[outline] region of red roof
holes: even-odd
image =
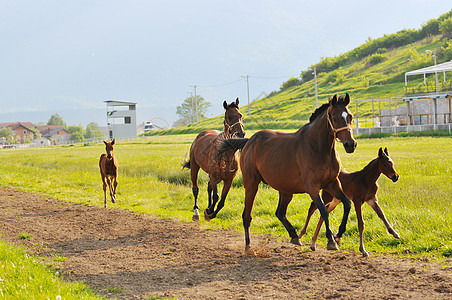
[[[14,130],[16,128],[20,126],[21,126],[29,130],[34,132],[35,126],[30,122],[8,122],[4,123],[0,123],[0,128],[10,128]]]

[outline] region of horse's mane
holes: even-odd
[[[325,111],[330,105],[329,103],[325,103],[314,111],[310,117],[308,121],[312,123],[315,119]]]
[[[361,172],[365,173],[369,172],[369,171],[372,167],[375,162],[376,162],[378,158],[375,158],[367,164],[361,171]]]

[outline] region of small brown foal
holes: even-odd
[[[118,172],[118,163],[116,158],[113,152],[113,147],[115,143],[115,138],[110,142],[103,141],[106,146],[106,153],[101,154],[99,162],[100,172],[102,177],[104,194],[104,207],[107,208],[106,188],[108,183],[108,185],[112,203],[115,203],[116,197],[116,188],[118,184],[117,180]]]
[[[344,192],[347,196],[354,204],[358,222],[358,226],[360,238],[360,245],[359,249],[363,256],[367,258],[368,254],[364,247],[363,238],[364,221],[362,215],[362,206],[364,202],[370,205],[383,222],[389,233],[393,235],[396,240],[400,238],[399,234],[391,227],[378,203],[376,194],[378,190],[378,185],[377,180],[382,173],[394,182],[400,178],[394,168],[394,164],[388,153],[387,148],[383,151],[381,147],[378,153],[378,157],[373,160],[364,168],[360,171],[349,173],[343,170],[340,171],[339,178]],[[340,201],[324,190],[321,196],[330,213],[340,202]],[[311,203],[306,222],[299,235],[300,239],[306,232],[309,221],[316,208],[315,204]],[[316,247],[315,243],[324,219],[320,218],[314,234],[312,238],[311,249],[314,251]],[[339,243],[340,239],[336,237],[336,242]]]

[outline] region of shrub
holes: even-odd
[[[281,92],[282,91],[290,87],[300,85],[301,83],[301,81],[297,78],[291,77],[293,78],[288,79],[287,81],[283,82],[280,88]]]
[[[346,79],[344,72],[342,69],[339,69],[329,73],[326,79],[326,82],[335,84],[344,82]]]
[[[381,62],[385,59],[385,55],[384,54],[380,54],[376,53],[368,57],[368,59],[366,60],[368,64],[373,65],[375,65]]]
[[[446,37],[452,37],[452,17],[449,17],[440,23],[439,28],[440,32]]]

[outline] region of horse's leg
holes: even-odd
[[[308,210],[308,214],[304,225],[300,232],[299,236],[300,240],[305,233],[306,235],[308,225],[310,220],[310,219],[317,208],[316,207],[314,203],[315,202],[311,202],[311,204]]]
[[[392,228],[385,216],[377,201],[377,197],[375,195],[375,197],[366,202],[368,203],[377,214],[383,222],[387,229],[389,233],[393,235],[395,237],[393,238],[399,239],[400,237],[398,233]]]
[[[324,221],[322,217],[320,217],[315,231],[313,235],[310,247],[312,251],[315,251],[316,249],[316,241],[318,237],[320,230]],[[336,206],[340,203],[340,201],[336,199],[333,199],[333,201],[327,204],[327,208],[329,213],[333,210],[334,210]]]
[[[254,201],[258,188],[259,181],[257,181],[253,180],[252,184],[248,186],[244,184],[245,188],[245,198],[244,209],[242,215],[243,224],[245,233],[245,242],[246,246],[245,249],[245,253],[248,255],[252,255],[254,254],[252,250],[250,248],[250,241],[249,228],[252,220],[251,213],[253,206]],[[244,182],[245,184],[245,179]]]
[[[209,209],[211,207],[212,203],[212,197],[213,189],[211,185],[211,182],[209,181],[207,186],[208,198],[208,204],[207,208]]]
[[[301,238],[304,234],[306,234],[307,229],[310,219],[317,208],[314,203],[312,201],[308,211],[308,215],[304,226],[301,230],[299,236],[300,240]],[[333,199],[333,198],[329,193],[325,192],[322,193],[322,198],[325,205],[326,205],[332,201]],[[323,219],[322,222],[323,224]]]
[[[103,183],[104,199],[104,208],[108,207],[107,206],[106,193],[107,184],[105,180],[105,176],[102,174],[101,173]]]
[[[335,235],[336,241],[339,241],[346,229],[346,226],[351,207],[351,203],[350,199],[346,196],[341,187],[341,185],[338,179],[329,184],[325,189],[328,193],[329,193],[335,198],[341,201],[342,202],[344,207],[343,216],[337,235]]]
[[[312,200],[319,210],[321,216],[325,222],[326,232],[326,236],[328,240],[327,249],[330,250],[338,250],[338,247],[333,237],[332,230],[331,232],[329,221],[329,213],[319,193],[315,194],[310,194],[310,196]]]
[[[194,212],[192,218],[193,221],[199,221],[200,217],[199,213],[198,200],[198,195],[199,191],[198,184],[198,173],[200,168],[199,166],[195,161],[193,157],[191,160],[190,158],[190,172],[192,184],[192,191],[194,198],[194,205],[193,210]]]
[[[220,201],[219,201],[216,209],[215,210],[209,217],[211,219],[215,218],[218,213],[224,206],[227,195],[231,187],[233,179],[231,178],[232,179],[225,180],[224,183],[221,195],[221,197]],[[214,208],[213,206],[212,210]]]
[[[107,176],[106,178],[109,190],[110,196],[112,200],[113,203],[113,195],[112,182],[112,178],[111,180],[110,176]]]
[[[116,189],[118,184],[117,179],[117,178],[115,175],[113,178],[113,190],[112,203],[115,203],[116,199]]]
[[[217,184],[212,184],[215,182],[211,177],[209,186],[210,185],[212,189],[212,202],[211,204],[209,200],[209,206],[204,212],[204,216],[206,221],[210,221],[213,217],[211,217],[213,214],[215,207],[216,203],[217,203],[219,198],[218,193]]]
[[[288,220],[286,216],[287,208],[293,197],[293,194],[283,193],[284,192],[279,192],[279,201],[278,206],[276,211],[276,215],[288,232],[290,237],[291,237],[291,243],[295,244],[296,245],[301,245],[299,241],[299,238],[294,227],[292,225]]]
[[[360,242],[359,251],[362,253],[363,257],[368,257],[368,253],[365,249],[363,239],[364,222],[362,214],[362,202],[360,201],[354,201],[354,203],[357,219],[358,223],[358,227],[360,239]]]

